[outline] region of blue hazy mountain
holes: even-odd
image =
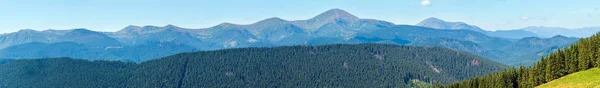
[[[46,33],[29,29],[24,29],[17,32],[5,34],[0,35],[0,48],[2,48],[10,46],[22,44],[32,42],[50,42],[56,39],[54,39],[56,35],[52,33]]]
[[[541,37],[538,34],[531,32],[523,30],[499,30],[495,31],[490,31],[489,30],[488,35],[493,36],[506,38],[517,39],[529,37]]]
[[[552,37],[557,35],[561,35],[571,37],[588,37],[600,31],[600,27],[588,27],[571,29],[567,28],[557,27],[552,27],[536,26],[533,26],[524,28],[518,29],[515,30],[519,30],[528,31],[541,36],[539,37]]]
[[[514,58],[535,53],[553,48],[547,46],[554,46],[561,47],[572,43],[578,38],[541,38],[542,40],[555,41],[555,43],[521,42],[517,39],[493,36],[489,36],[490,32],[485,31],[478,27],[460,22],[448,22],[435,18],[429,18],[415,26],[411,25],[397,25],[384,21],[360,18],[340,9],[332,9],[310,19],[290,21],[275,17],[266,19],[252,24],[243,24],[223,23],[209,28],[191,29],[168,25],[162,27],[156,26],[129,26],[115,32],[96,32],[84,29],[34,31],[36,30],[22,30],[17,32],[0,35],[0,56],[4,58],[30,58],[63,57],[86,58],[92,59],[132,61],[138,62],[166,56],[177,53],[204,50],[212,50],[232,48],[255,47],[267,47],[297,45],[355,44],[364,43],[378,43],[423,46],[439,46],[473,53],[495,61],[506,63]],[[522,51],[516,49],[531,46],[541,46]]]
[[[347,39],[351,38],[355,34],[359,32],[366,32],[375,30],[381,28],[389,27],[395,25],[389,22],[369,19],[361,19],[343,10],[339,9],[332,9],[321,14],[308,20],[304,20],[292,21],[292,23],[303,28],[312,34],[321,37],[341,37]]]
[[[463,22],[450,22],[439,19],[438,18],[430,17],[415,25],[418,26],[426,27],[430,28],[446,30],[470,30],[488,35],[488,36],[501,37],[503,38],[518,39],[529,37],[536,37],[549,38],[555,36],[560,35],[568,37],[588,37],[599,31],[600,31],[600,27],[587,27],[571,29],[568,28],[556,27],[532,26],[519,29],[506,30],[488,31],[482,29],[476,26],[467,24]]]
[[[444,30],[434,29],[423,27],[414,26],[406,25],[398,25],[396,26],[390,27],[372,32],[366,33],[362,33],[361,36],[370,37],[375,37],[385,39],[398,39],[398,38],[410,41],[414,41],[421,40],[429,38],[439,38],[454,39],[462,41],[466,41],[475,43],[479,43],[487,45],[489,45],[488,47],[494,48],[504,44],[508,44],[512,41],[510,39],[506,39],[488,36],[482,33],[469,30]]]
[[[107,36],[102,33],[89,30],[85,29],[60,30],[50,30],[40,31],[25,29],[17,32],[13,33],[4,34],[0,35],[0,48],[4,48],[10,46],[28,43],[33,42],[47,43],[68,42],[73,42],[84,45],[89,46],[98,46],[102,47],[109,46],[119,46],[120,42],[111,37]]]
[[[134,62],[139,62],[166,56],[179,53],[196,51],[196,48],[189,46],[177,43],[171,42],[159,42],[149,43],[144,45],[128,46],[116,46],[102,47],[88,46],[72,42],[45,43],[33,42],[31,43],[21,44],[5,48],[0,50],[0,57],[10,58],[15,59],[24,59],[45,58],[68,57],[83,59],[96,60],[116,60]]]
[[[530,37],[524,38],[517,41],[513,44],[502,48],[498,50],[501,51],[513,51],[511,52],[506,52],[504,53],[509,53],[516,56],[517,57],[511,56],[503,56],[508,58],[510,58],[504,61],[501,62],[505,62],[510,65],[517,65],[521,64],[526,65],[531,65],[534,63],[532,62],[537,62],[541,57],[547,55],[551,52],[555,50],[564,48],[565,46],[563,45],[570,45],[579,40],[577,38],[567,37],[558,35],[550,38],[546,38]]]
[[[288,21],[278,18],[270,18],[252,24],[246,25],[242,25],[227,23],[223,23],[219,25],[212,27],[199,30],[206,30],[206,32],[201,34],[206,41],[211,42],[215,42],[219,46],[221,46],[217,48],[229,48],[240,47],[263,46],[277,46],[284,45],[303,44],[308,38],[309,34],[304,30]]]
[[[529,31],[519,30],[504,30],[492,31],[488,31],[484,30],[479,27],[462,22],[451,22],[445,21],[441,19],[431,17],[424,20],[417,24],[415,25],[418,26],[426,27],[430,28],[448,30],[469,30],[482,33],[487,35],[490,36],[506,38],[517,39],[528,37],[540,37],[535,33],[533,33]]]
[[[397,44],[403,44],[419,46],[439,46],[457,50],[465,51],[477,54],[492,60],[504,63],[509,63],[519,65],[506,60],[510,59],[520,59],[517,57],[521,56],[538,52],[538,51],[550,49],[556,47],[562,47],[573,43],[579,39],[561,36],[557,36],[550,38],[545,38],[529,37],[521,39],[511,39],[488,36],[482,33],[469,30],[442,30],[406,25],[398,25],[396,26],[390,27],[367,33],[360,33],[357,38],[364,39],[372,39],[368,42],[374,42],[376,43],[384,41],[402,41],[400,42],[391,42]],[[528,64],[533,62],[529,62]]]
[[[431,17],[424,20],[417,24],[415,25],[418,26],[427,27],[437,29],[441,29],[458,30],[471,30],[477,32],[486,33],[488,32],[476,26],[467,24],[463,22],[448,22],[437,18]]]
[[[207,45],[206,43],[201,40],[195,37],[195,36],[185,30],[189,30],[190,29],[181,28],[176,26],[170,25],[168,25],[163,27],[151,26],[146,26],[142,27],[136,26],[129,26],[119,31],[112,33],[104,33],[118,40],[125,45],[135,46],[138,45],[146,45],[150,43],[161,42],[171,42],[179,44],[184,44],[195,47],[205,47],[200,45]]]

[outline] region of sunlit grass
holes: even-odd
[[[554,80],[548,83],[539,86],[536,88],[600,88],[600,68],[593,68],[588,70],[574,73],[560,78],[556,80]]]

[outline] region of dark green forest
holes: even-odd
[[[134,87],[138,88],[159,87],[165,87],[169,88],[180,87],[188,88],[193,87],[257,87],[261,88],[266,87],[408,87],[417,85],[438,84],[446,84],[499,71],[507,66],[468,53],[439,47],[421,47],[383,44],[334,44],[336,45],[312,46],[290,46],[270,48],[244,48],[194,52],[177,54],[159,59],[138,63],[134,63],[115,61],[99,61],[65,58],[26,59],[16,60],[0,65],[0,87],[23,87],[27,88],[32,87],[37,88],[58,87],[62,88],[69,87],[81,88],[98,87]]]
[[[11,61],[13,61],[13,59],[0,59],[0,65],[7,63]]]
[[[478,77],[460,82],[454,83],[450,85],[446,86],[439,86],[437,87],[458,88],[526,88],[530,88],[549,82],[553,80],[572,73],[585,70],[596,67],[600,67],[600,33],[587,38],[582,38],[576,43],[568,47],[564,48],[551,53],[547,57],[543,57],[541,60],[530,67],[525,67],[511,68],[503,70],[503,71],[487,75],[482,77]]]

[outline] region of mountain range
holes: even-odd
[[[577,37],[579,38],[588,37],[600,31],[600,27],[587,27],[571,29],[568,28],[556,27],[532,26],[519,29],[488,31],[484,30],[474,25],[470,25],[463,22],[450,22],[442,20],[437,18],[432,17],[426,19],[415,25],[415,26],[419,26],[432,28],[436,29],[455,30],[469,30],[478,32],[483,33],[490,36],[500,37],[504,38],[519,39],[527,37],[534,37],[549,38],[558,35],[570,37]]]
[[[437,46],[474,53],[483,57],[506,64],[531,64],[532,62],[515,63],[514,60],[528,60],[532,57],[544,56],[543,52],[574,43],[579,38],[559,36],[544,38],[538,38],[537,32],[532,32],[519,30],[509,31],[486,31],[478,27],[461,22],[448,22],[435,18],[429,18],[416,25],[397,25],[393,23],[379,20],[359,18],[341,9],[333,9],[306,20],[300,20],[290,21],[274,17],[251,24],[243,25],[228,23],[223,23],[209,28],[191,29],[169,25],[161,27],[157,26],[136,26],[132,25],[115,32],[98,32],[85,29],[34,31],[36,30],[22,30],[17,32],[0,35],[0,57],[12,59],[31,58],[68,57],[96,60],[115,60],[141,62],[178,53],[232,48],[255,47],[268,47],[298,45],[352,44],[365,43],[379,43],[424,46]],[[516,37],[510,37],[513,33]],[[528,50],[518,50],[524,48]]]
[[[535,26],[530,26],[532,27],[528,27],[520,29],[515,29],[518,30],[528,31],[536,34],[540,36],[538,37],[550,37],[556,35],[560,35],[572,37],[588,37],[600,31],[600,27],[590,27],[576,28],[572,29],[559,27],[553,27]]]

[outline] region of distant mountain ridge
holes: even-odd
[[[495,61],[504,62],[517,56],[530,55],[539,51],[546,50],[551,47],[537,48],[527,52],[519,51],[508,51],[507,47],[517,48],[531,45],[523,44],[515,44],[520,39],[513,39],[491,36],[486,32],[478,27],[460,22],[448,22],[432,17],[420,25],[437,25],[441,28],[464,29],[469,30],[445,30],[409,25],[396,25],[390,22],[360,18],[340,9],[331,9],[310,19],[304,20],[289,21],[276,17],[270,18],[251,24],[243,25],[228,23],[223,23],[209,28],[193,29],[184,28],[172,25],[160,26],[129,26],[116,32],[96,32],[83,29],[65,30],[48,30],[44,31],[24,30],[18,32],[0,35],[0,52],[0,57],[13,58],[67,57],[94,59],[131,61],[139,62],[161,57],[172,54],[185,52],[250,47],[268,47],[298,45],[354,44],[365,43],[378,43],[423,46],[439,46],[473,53]],[[560,41],[561,43],[546,44],[542,46],[555,46],[560,47],[573,42],[578,38],[566,38],[570,41]],[[74,55],[73,52],[84,53],[92,53],[89,55]],[[45,47],[47,45],[57,45],[62,47]],[[30,53],[52,53],[50,54],[32,54]],[[44,47],[46,48],[31,48],[29,47]],[[100,56],[93,55],[94,52]]]
[[[24,29],[17,32],[5,34],[0,35],[0,48],[3,48],[15,45],[23,44],[31,42],[51,43],[64,42],[74,42],[91,46],[116,46],[120,45],[120,43],[114,39],[99,32],[97,32],[85,29],[60,30],[53,30],[37,31],[28,29]]]
[[[431,28],[440,29],[448,29],[459,30],[463,29],[470,30],[483,33],[486,33],[486,31],[476,26],[467,24],[462,22],[448,22],[437,18],[431,17],[430,17],[415,25],[418,26],[427,27]]]
[[[534,33],[528,31],[518,30],[504,30],[492,31],[488,31],[484,30],[477,26],[466,24],[468,23],[460,22],[450,22],[437,18],[431,17],[424,20],[417,24],[415,25],[418,26],[426,27],[430,28],[448,30],[446,29],[453,30],[471,30],[477,32],[478,32],[491,36],[507,38],[518,39],[528,37],[538,37],[538,35]]]
[[[468,23],[460,22],[449,22],[438,18],[430,17],[416,24],[416,26],[428,27],[430,28],[439,29],[462,30],[460,29],[466,30],[470,30],[486,34],[490,36],[517,39],[528,37],[538,37],[549,38],[558,35],[566,36],[571,37],[580,37],[578,38],[588,37],[594,34],[599,31],[600,31],[600,27],[587,27],[571,29],[559,27],[552,27],[536,26],[532,26],[519,29],[488,31],[484,30],[476,26],[467,24]]]
[[[559,27],[553,27],[535,26],[531,26],[529,27],[528,27],[520,29],[515,29],[518,30],[522,30],[532,32],[537,34],[541,36],[539,37],[552,37],[556,35],[561,35],[571,37],[578,37],[582,38],[591,36],[591,35],[595,34],[600,31],[600,27],[590,27],[576,28],[572,29]]]

